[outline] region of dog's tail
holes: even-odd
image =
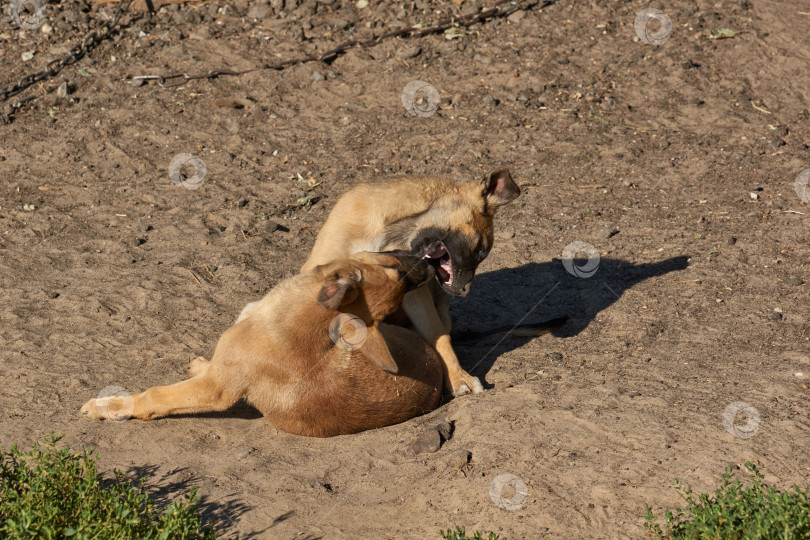
[[[566,323],[569,317],[565,316],[538,323],[521,324],[516,326],[506,326],[480,331],[464,331],[451,333],[453,342],[474,342],[493,335],[504,334],[521,337],[528,337],[533,338],[547,334]]]

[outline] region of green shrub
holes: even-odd
[[[754,476],[753,486],[743,486],[739,480],[731,481],[732,470],[727,468],[722,478],[722,485],[711,498],[706,492],[695,497],[689,489],[682,488],[676,478],[675,485],[684,494],[687,505],[685,509],[676,508],[674,513],[668,510],[665,514],[665,526],[663,531],[649,507],[647,511],[645,527],[652,538],[685,539],[810,539],[810,505],[807,488],[803,491],[796,485],[791,492],[780,492],[762,482],[762,476],[756,467],[750,462],[745,466]]]
[[[201,529],[201,522],[194,505],[196,488],[192,488],[183,502],[175,501],[162,513],[156,510],[155,503],[143,490],[143,486],[136,487],[116,470],[114,480],[105,480],[97,471],[97,459],[89,449],[73,455],[68,449],[56,449],[56,443],[62,438],[52,436],[43,448],[36,444],[25,454],[15,445],[7,452],[0,449],[0,538],[90,539],[129,538],[169,540],[174,539],[215,539],[213,531]]]
[[[440,530],[439,533],[445,540],[484,540],[483,533],[477,530],[472,537],[467,535],[464,527],[457,526],[455,530],[447,529],[446,531]],[[488,540],[498,540],[499,537],[494,532],[490,532],[486,538]]]

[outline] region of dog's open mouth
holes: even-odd
[[[445,245],[440,240],[430,245],[426,250],[424,257],[435,268],[438,279],[444,286],[451,286],[453,282],[453,267],[451,257]]]

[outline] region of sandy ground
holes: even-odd
[[[714,491],[724,468],[753,460],[778,487],[810,484],[808,461],[810,195],[796,189],[797,176],[810,166],[808,8],[800,1],[658,3],[565,1],[471,27],[465,36],[391,40],[368,50],[353,50],[330,64],[311,64],[171,87],[126,85],[127,75],[248,68],[327,48],[342,40],[476,9],[476,5],[419,1],[358,7],[343,1],[293,2],[248,13],[248,5],[205,4],[124,18],[124,28],[79,64],[23,94],[37,95],[0,128],[0,445],[32,443],[55,431],[71,448],[97,447],[104,467],[147,477],[156,494],[168,500],[192,484],[200,487],[206,521],[227,538],[438,538],[438,529],[456,526],[497,532],[503,538],[640,538],[647,506],[658,513],[679,503],[674,477],[696,490]],[[480,269],[471,295],[452,304],[458,330],[481,330],[532,318],[571,317],[566,327],[539,339],[500,337],[456,345],[463,364],[486,382],[486,393],[454,400],[429,415],[386,429],[323,441],[277,432],[246,405],[226,413],[143,422],[105,423],[79,418],[79,406],[111,385],[132,393],[183,378],[190,359],[210,352],[244,305],[299,269],[336,197],[360,181],[383,181],[388,174],[448,173],[474,179],[501,165],[509,167],[524,194],[499,215],[495,248]],[[4,86],[65,52],[95,20],[112,10],[72,2],[46,5],[52,33],[21,32],[5,14],[0,19],[0,79]],[[438,112],[416,117],[404,109],[400,94],[414,80],[429,82],[442,97]],[[200,189],[186,190],[169,180],[168,165],[180,153],[195,154],[208,169]],[[637,13],[649,6],[664,9],[673,32],[657,46],[640,39],[633,28]],[[412,455],[407,446],[436,418],[454,422],[453,436],[437,453]],[[564,251],[573,241],[593,245],[592,277],[576,277],[563,266]],[[738,32],[731,39],[709,39],[721,27]],[[62,99],[54,91],[66,80],[73,91]],[[238,101],[240,108],[216,106],[214,100]]]

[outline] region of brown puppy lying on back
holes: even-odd
[[[327,436],[352,433],[398,423],[434,409],[440,401],[442,382],[440,360],[435,351],[413,331],[379,322],[399,308],[405,293],[425,283],[434,273],[426,261],[405,254],[383,253],[359,253],[352,257],[328,263],[282,282],[261,300],[247,305],[234,325],[221,336],[210,362],[200,357],[191,364],[189,380],[169,386],[154,387],[134,396],[91,399],[81,409],[81,413],[92,418],[124,419],[132,417],[148,420],[163,416],[225,410],[243,398],[254,406],[277,428],[300,435]]]

